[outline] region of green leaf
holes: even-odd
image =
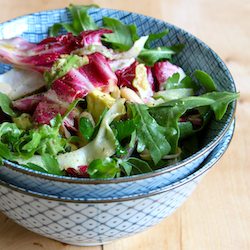
[[[108,111],[108,108],[106,107],[103,112],[99,119],[98,123],[96,125],[92,134],[92,136],[90,140],[91,141],[95,138],[98,132],[104,117]]]
[[[235,93],[225,92],[212,92],[199,96],[194,96],[182,98],[175,100],[169,101],[154,107],[150,108],[150,113],[159,124],[166,127],[171,128],[177,131],[177,133],[172,135],[170,142],[172,150],[170,152],[175,153],[179,141],[180,135],[180,129],[178,125],[178,119],[188,110],[193,109],[197,107],[210,106],[214,112],[216,119],[220,120],[223,116],[226,111],[228,104],[239,97],[239,94]]]
[[[115,33],[109,34],[104,34],[105,39],[101,39],[104,41],[113,44],[124,51],[128,50],[129,48],[133,46],[135,40],[139,39],[138,38],[136,34],[137,30],[136,26],[134,24],[130,25],[126,25],[117,19],[108,17],[103,17],[103,21],[104,23],[103,28],[112,30]]]
[[[43,153],[42,158],[43,167],[48,173],[56,175],[60,175],[60,176],[64,175],[64,172],[62,171],[61,170],[58,162],[55,157],[49,154],[44,154]]]
[[[203,95],[204,98],[209,98],[215,101],[210,105],[210,106],[213,111],[214,111],[216,119],[219,120],[221,120],[225,113],[229,104],[230,103],[240,97],[239,93],[233,93],[224,91],[222,92],[210,92]]]
[[[99,6],[95,4],[87,5],[78,5],[70,4],[70,8],[68,8],[70,11],[72,15],[73,19],[73,28],[79,33],[82,31],[90,30],[94,30],[99,28],[98,26],[90,15],[87,14],[87,11],[91,8],[99,8]]]
[[[50,120],[50,122],[51,128],[55,128],[58,129],[60,126],[62,122],[62,118],[59,112],[54,118]],[[55,130],[53,131],[57,132],[57,130]],[[48,126],[45,127],[49,128]]]
[[[56,37],[59,31],[63,28],[65,28],[67,32],[74,33],[72,34],[76,35],[77,31],[75,31],[72,23],[56,23],[50,28],[49,33],[49,37]]]
[[[9,160],[13,160],[15,157],[11,151],[12,146],[11,145],[22,135],[23,131],[24,130],[19,129],[17,125],[13,123],[5,122],[0,125],[0,156],[4,158]]]
[[[83,102],[86,100],[79,98],[77,99],[75,99],[71,104],[66,113],[63,115],[62,120],[68,116],[79,102],[83,101]],[[60,124],[62,122],[61,120]],[[60,115],[59,113],[58,115]]]
[[[33,170],[45,173],[48,173],[46,170],[39,166],[35,164],[31,163],[27,163],[26,165],[20,164],[22,166]]]
[[[187,77],[183,78],[179,84],[179,87],[188,88],[192,88],[194,91],[195,92],[199,91],[201,87],[199,84],[194,81],[193,80],[190,76],[185,76]]]
[[[89,165],[87,169],[87,173],[89,174],[90,178],[100,179],[113,178],[119,173],[120,173],[120,169],[117,167],[116,162],[115,160],[108,157],[104,159],[105,160],[99,159],[93,160]]]
[[[206,91],[206,92],[217,91],[218,91],[216,86],[214,82],[210,76],[206,73],[204,71],[196,70],[194,73],[194,75],[200,84],[203,85]]]
[[[49,34],[49,36],[56,36],[60,29],[63,27],[69,32],[73,32],[73,35],[77,35],[82,31],[90,30],[94,30],[99,28],[91,16],[87,14],[87,12],[90,8],[94,8],[94,7],[98,8],[99,6],[95,4],[89,5],[78,5],[70,4],[70,8],[66,8],[72,13],[73,22],[72,24],[58,23],[54,24],[51,28]]]
[[[196,133],[196,132],[193,127],[192,123],[189,121],[185,122],[179,122],[178,125],[180,132],[180,139],[183,139],[191,136]]]
[[[25,151],[31,152],[37,148],[41,140],[41,134],[38,133],[34,131],[31,131],[30,133],[31,137],[31,141],[30,141],[23,146],[22,149],[23,150],[27,150]]]
[[[116,152],[117,156],[122,156],[128,153],[126,149],[127,145],[133,145],[134,143],[135,142],[130,140],[134,140],[134,133],[137,125],[136,120],[136,119],[129,120],[131,119],[129,119],[125,121],[125,122],[121,120],[119,121],[114,121],[111,123],[111,127],[116,137]],[[125,141],[125,142],[123,141],[124,139]]]
[[[124,170],[124,171],[126,175],[126,176],[130,176],[132,168],[132,165],[128,163],[127,164],[127,159],[117,159],[117,165],[118,165],[120,169]]]
[[[0,124],[0,138],[4,137],[3,136],[3,135],[7,136],[7,140],[12,142],[16,140],[24,131],[18,127],[15,123],[3,122],[4,123]]]
[[[140,174],[151,172],[153,171],[152,169],[147,162],[142,160],[138,158],[132,157],[131,157],[127,159],[127,163],[131,165],[132,166],[131,175],[135,175]]]
[[[146,148],[148,149],[151,156],[155,164],[156,164],[160,161],[162,157],[170,152],[171,148],[171,147],[169,143],[166,139],[165,137],[166,133],[166,129],[158,124],[154,118],[149,114],[148,110],[149,108],[145,105],[133,104],[134,107],[137,115],[139,116],[140,120],[140,122],[137,127],[137,133],[138,139],[137,152],[141,152]]]
[[[126,155],[128,153],[126,149],[123,147],[119,141],[119,140],[116,139],[115,146],[116,144],[116,154],[118,157]]]
[[[46,124],[41,126],[35,130],[30,129],[26,130],[21,129],[14,123],[5,122],[0,125],[0,155],[5,158],[11,160],[18,157],[21,157],[25,159],[29,159],[34,156],[35,153],[41,154],[47,153],[55,156],[59,152],[65,152],[65,146],[68,140],[62,137],[59,131],[62,119],[59,113],[56,117],[51,120],[51,126]]]
[[[169,101],[174,99],[178,99],[183,97],[192,96],[194,95],[194,92],[192,88],[177,88],[175,89],[170,89],[156,92],[154,95],[154,98],[158,99],[161,98],[165,100],[165,101]]]
[[[125,122],[121,120],[119,121],[114,121],[110,124],[117,130],[117,136],[116,136],[119,141],[121,141],[126,138],[131,136],[131,135],[136,128],[136,126],[135,119],[131,120],[129,119],[125,121]]]
[[[86,117],[82,117],[80,120],[79,127],[80,131],[84,137],[88,142],[92,139],[92,136],[94,132],[94,128],[91,121]]]
[[[159,61],[160,59],[164,59],[164,60],[168,59],[172,59],[172,55],[179,53],[185,47],[183,44],[179,44],[171,47],[159,47],[152,49],[144,49],[140,52],[139,57],[142,60],[149,66],[153,66],[155,62]]]
[[[3,143],[0,141],[0,153],[1,151],[0,156],[2,158],[4,158],[8,160],[13,160],[15,158],[8,147],[8,145]]]
[[[166,30],[160,33],[154,34],[150,34],[146,43],[145,46],[146,49],[150,49],[150,45],[149,44],[151,41],[159,39],[165,36],[169,31],[167,28]]]
[[[186,158],[188,157],[194,153],[198,151],[198,147],[199,143],[198,137],[195,133],[195,135],[189,137],[184,140],[182,140],[181,145],[181,152],[182,150],[181,156],[182,158]]]
[[[4,94],[0,92],[0,107],[4,113],[12,117],[17,117],[17,113],[13,111],[11,107],[12,107],[12,102],[7,95]]]
[[[200,89],[200,85],[198,85],[195,81],[194,82],[190,76],[188,76],[184,77],[181,81],[179,81],[180,75],[179,73],[175,73],[170,77],[168,77],[166,84],[166,90],[174,89],[187,88],[193,89],[194,92],[198,91]]]

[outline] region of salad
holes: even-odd
[[[220,92],[209,75],[199,70],[194,72],[195,79],[191,78],[181,67],[173,64],[171,57],[182,51],[185,45],[179,44],[168,47],[150,48],[150,42],[167,35],[168,30],[158,34],[147,34],[138,38],[135,25],[126,25],[116,19],[103,16],[103,25],[99,26],[87,12],[91,8],[97,5],[81,6],[71,4],[69,8],[73,19],[73,23],[57,23],[51,27],[47,38],[36,44],[28,42],[21,37],[0,40],[0,62],[14,66],[11,70],[0,76],[0,163],[5,159],[37,171],[58,175],[92,178],[113,178],[149,172],[177,162],[190,155],[198,149],[197,135],[203,130],[212,115],[218,120],[222,119],[229,103],[238,98],[239,93]],[[62,28],[67,30],[67,34],[57,35]]]

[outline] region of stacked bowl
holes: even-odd
[[[0,168],[0,208],[2,212],[22,226],[36,233],[65,243],[77,245],[95,245],[108,243],[140,232],[160,222],[176,210],[190,195],[207,172],[221,157],[227,148],[232,138],[235,124],[234,117],[236,103],[232,102],[229,106],[222,120],[218,121],[213,117],[200,139],[200,148],[195,154],[171,166],[164,167],[153,172],[134,176],[100,180],[81,178],[55,176],[28,169],[24,167],[5,160]],[[136,24],[139,36],[152,33],[160,33],[169,28],[168,36],[157,40],[155,46],[170,46],[180,42],[186,45],[184,50],[173,58],[175,64],[181,65],[185,72],[193,72],[200,69],[207,72],[217,84],[217,88],[221,91],[236,92],[234,82],[227,68],[220,58],[205,44],[190,34],[172,25],[156,19],[138,14],[115,10],[97,8],[89,10],[89,14],[100,24],[103,16],[107,16],[119,19],[126,24]],[[30,42],[38,42],[48,36],[48,30],[53,24],[72,21],[72,17],[69,11],[65,9],[54,10],[36,13],[11,20],[0,25],[0,38],[7,38],[20,35]],[[1,65],[0,74],[10,69],[8,65]]]

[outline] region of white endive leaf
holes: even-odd
[[[12,69],[5,73],[0,75],[0,83],[2,83],[10,85],[12,89],[8,95],[8,97],[12,100],[14,100],[30,94],[43,87],[46,83],[43,77],[42,73],[39,72],[32,69],[31,69],[12,68],[14,69]]]

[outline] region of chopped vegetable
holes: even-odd
[[[172,63],[172,56],[181,52],[185,45],[178,44],[167,47],[150,48],[150,42],[167,35],[168,30],[158,34],[147,34],[139,38],[136,25],[125,25],[119,20],[104,16],[102,26],[98,26],[87,11],[96,5],[70,5],[69,9],[72,15],[73,23],[57,23],[51,27],[49,36],[38,43],[30,43],[19,37],[0,40],[0,62],[15,66],[12,70],[0,76],[0,82],[3,87],[0,93],[0,163],[4,159],[16,162],[30,169],[50,174],[99,179],[120,177],[146,173],[183,159],[197,150],[197,133],[203,130],[212,114],[218,120],[222,119],[230,103],[239,98],[239,93],[219,92],[213,79],[201,70],[193,71],[195,79],[186,74],[182,68]],[[62,27],[67,30],[67,34],[55,37]],[[197,96],[198,89],[201,94]]]

